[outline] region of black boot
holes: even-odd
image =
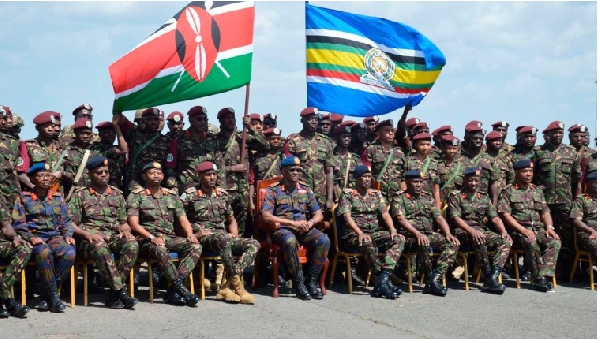
[[[43,294],[38,297],[39,300],[36,306],[35,307],[38,311],[43,312],[44,312],[48,311],[50,306],[49,305],[46,295]]]
[[[366,284],[366,283],[360,276],[357,267],[352,267],[351,270],[351,275],[353,283],[354,284],[358,286],[365,286]]]
[[[388,299],[396,299],[399,295],[389,287],[389,278],[392,272],[390,269],[386,269],[381,272],[378,278],[377,283],[374,288],[371,294],[372,297],[376,297],[378,298],[383,296]]]
[[[311,300],[312,298],[306,287],[304,283],[304,278],[303,271],[299,270],[297,274],[292,280],[293,284],[293,287],[296,293],[296,297],[299,299],[304,300]]]
[[[435,270],[429,275],[427,283],[424,288],[423,294],[431,294],[441,296],[445,296],[447,293],[447,288],[443,287],[440,281],[441,276],[442,272]]]
[[[19,303],[13,298],[9,298],[4,301],[4,304],[6,308],[6,309],[10,314],[12,316],[19,318],[23,318],[29,313],[30,309],[28,306],[24,306]],[[1,318],[1,313],[0,316]]]
[[[503,294],[505,290],[505,286],[498,283],[498,279],[502,269],[496,266],[492,269],[488,266],[485,272],[486,281],[484,282],[483,287],[484,291],[491,293],[498,294]]]
[[[186,301],[177,291],[174,284],[172,284],[167,290],[165,294],[164,299],[165,303],[178,306],[182,306],[186,305]]]
[[[2,302],[0,302],[0,318],[8,318],[9,316],[9,312],[5,309],[3,307]]]
[[[46,295],[48,300],[49,308],[50,312],[56,313],[60,313],[64,312],[65,308],[64,304],[62,302],[58,293],[56,282],[53,279],[52,281],[44,285],[46,291]]]
[[[546,279],[543,277],[539,278],[532,281],[532,283],[536,289],[537,290],[543,292],[548,292],[548,285]]]
[[[307,290],[310,294],[313,299],[317,299],[320,300],[324,297],[319,286],[318,285],[319,270],[315,271],[311,269],[308,276],[307,285]]]
[[[130,296],[127,292],[127,288],[128,287],[124,286],[123,287],[120,291],[117,291],[117,295],[119,299],[124,305],[125,309],[131,309],[140,301],[136,298],[134,298]]]
[[[123,303],[119,300],[118,295],[118,290],[116,294],[116,292],[110,289],[106,291],[105,302],[105,306],[112,309],[124,309],[124,307]]]
[[[185,300],[187,306],[193,307],[198,303],[199,299],[198,295],[193,294],[185,287],[184,282],[184,278],[180,275],[173,283],[177,292],[182,295]]]
[[[391,290],[399,296],[403,293],[402,292],[401,288],[393,283],[391,279],[391,276],[395,275],[395,270],[391,270],[390,277],[389,279],[388,277],[388,281],[387,283],[390,290]]]

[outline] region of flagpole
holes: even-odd
[[[246,148],[247,130],[244,124],[243,123],[242,136],[242,142],[240,152],[240,163],[243,164],[246,152]],[[246,95],[245,99],[244,116],[248,116],[249,104],[250,88],[250,84],[249,82],[246,86]]]

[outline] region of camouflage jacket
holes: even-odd
[[[0,194],[6,198],[8,203],[12,205],[14,202],[17,193],[21,191],[21,189],[17,173],[17,167],[19,159],[18,155],[19,151],[19,141],[15,139],[11,136],[0,132]]]
[[[488,220],[498,217],[498,215],[491,202],[490,198],[487,194],[479,192],[470,196],[460,191],[453,191],[448,198],[448,217],[450,218],[459,217],[465,221],[468,226],[485,230],[487,229]]]
[[[372,171],[373,181],[381,181],[381,191],[388,200],[394,194],[401,190],[401,183],[403,180],[406,169],[406,159],[405,154],[399,146],[392,145],[391,150],[388,152],[384,151],[383,147],[379,141],[375,144],[371,145],[363,152],[362,161],[365,164],[370,166]],[[385,170],[383,170],[390,153],[392,154],[390,161]],[[378,178],[380,174],[382,178]]]
[[[543,191],[547,204],[571,204],[573,198],[572,187],[572,183],[578,181],[581,173],[581,168],[578,163],[578,159],[576,151],[573,147],[562,144],[553,152],[549,144],[544,144],[534,156],[534,185],[543,186]]]
[[[343,156],[339,154],[334,150],[331,163],[333,168],[333,175],[334,187],[337,187],[340,191],[346,188],[354,188],[355,181],[352,175],[353,170],[358,166],[362,164],[359,156],[355,154],[348,151],[347,154],[343,155]],[[347,180],[345,186],[344,183],[345,179]]]
[[[86,150],[86,148],[82,148],[77,145],[74,141],[66,148],[67,152],[64,158],[62,165],[64,172],[70,172],[73,176],[73,186],[89,186],[91,181],[87,171],[83,162],[83,158]],[[98,151],[94,151],[93,146],[89,146],[90,153],[88,159],[88,160],[95,156],[99,155]],[[78,182],[75,182],[75,178],[77,173],[81,165],[83,169],[82,175]]]
[[[64,126],[62,130],[59,138],[59,142],[62,147],[65,148],[72,144],[74,141],[75,135],[73,130],[72,129],[72,125],[66,125],[68,126]],[[98,134],[97,133],[93,133],[92,138],[92,143],[99,142],[100,142],[100,138]]]
[[[419,170],[423,173],[424,177],[423,182],[423,191],[433,194],[433,188],[435,184],[439,184],[440,182],[437,163],[430,155],[424,160],[419,160],[416,155],[406,156],[406,170]]]
[[[583,159],[581,163],[581,169],[582,171],[581,176],[579,181],[582,182],[582,188],[584,184],[585,186],[585,178],[589,172],[593,171],[597,171],[597,153],[595,150],[594,152]]]
[[[513,151],[514,147],[505,142],[504,142],[499,152],[499,156],[508,156]]]
[[[413,226],[418,231],[426,233],[431,233],[435,232],[434,227],[434,220],[442,214],[432,194],[423,192],[417,197],[411,196],[408,192],[400,191],[392,199],[390,212],[393,218],[397,218],[399,216],[406,218]]]
[[[198,187],[189,187],[180,197],[185,212],[195,234],[201,230],[221,230],[227,232],[226,220],[234,214],[231,205],[231,200],[229,194],[224,190],[218,187],[213,191],[212,195],[205,195]]]
[[[541,222],[541,217],[546,213],[550,213],[549,209],[541,189],[532,184],[529,188],[524,190],[519,188],[519,186],[515,184],[503,190],[500,194],[498,204],[498,213],[508,213],[521,225],[529,229],[534,228],[536,232],[542,230],[543,226]]]
[[[483,156],[487,159],[493,161],[493,166],[495,166],[498,174],[498,189],[501,190],[513,184],[515,176],[513,165],[508,155],[501,155],[500,152],[497,156],[493,156],[486,152],[487,153]]]
[[[463,156],[457,155],[453,161],[450,164],[446,164],[445,160],[440,161],[437,166],[439,175],[440,195],[440,199],[445,201],[448,197],[451,191],[461,189],[463,184],[463,173],[468,164],[468,160]]]
[[[51,146],[46,146],[39,136],[34,139],[23,141],[20,143],[19,152],[19,160],[18,171],[21,172],[26,173],[32,165],[40,163],[45,163],[49,164],[52,170],[58,161],[63,151],[63,150],[58,141],[52,141]],[[50,147],[54,148],[52,152],[49,151]],[[56,170],[61,171],[60,167]]]
[[[109,144],[104,144],[100,142],[96,142],[98,143],[93,143],[91,149],[96,152],[97,155],[101,155],[107,157],[109,160],[109,165],[110,177],[109,184],[120,189],[121,189],[123,185],[123,181],[122,179],[125,167],[125,155],[117,156],[114,152],[114,148],[118,147],[117,145]]]
[[[539,150],[539,146],[535,146],[532,150],[528,152],[524,150],[521,146],[515,146],[513,150],[508,155],[512,164],[520,160],[524,160],[528,159],[533,160],[536,152],[537,151]]]
[[[88,231],[97,232],[99,231],[119,233],[120,226],[127,223],[127,214],[126,203],[122,192],[115,187],[109,186],[104,194],[97,194],[92,187],[76,187],[73,192],[68,204],[71,221],[82,229]]]
[[[432,145],[431,148],[429,155],[430,158],[437,163],[440,161],[442,161],[444,158],[444,152],[438,146]]]
[[[169,236],[175,236],[174,225],[175,221],[185,215],[181,201],[176,191],[162,188],[158,195],[153,195],[149,189],[138,187],[130,193],[127,199],[127,216],[137,216],[139,219],[139,225],[152,234],[163,234]]]
[[[587,194],[583,194],[577,197],[576,197],[573,203],[570,215],[570,218],[575,219],[579,219],[587,226],[597,230],[597,199],[593,198]]]
[[[479,185],[477,190],[483,193],[490,194],[490,186],[499,179],[498,174],[498,170],[495,165],[494,159],[482,149],[476,156],[470,157],[467,151],[465,151],[462,156],[466,157],[468,161],[468,167],[479,167],[481,171]]]
[[[264,201],[261,208],[260,212],[268,211],[277,217],[293,220],[309,220],[313,214],[320,210],[319,205],[312,190],[304,182],[298,182],[295,189],[292,189],[290,193],[282,182],[277,182],[272,184],[267,188]]]
[[[74,231],[74,227],[69,216],[67,206],[61,194],[48,191],[48,195],[41,200],[33,189],[31,192],[24,191],[18,195],[12,213],[13,228],[26,240],[36,237],[44,239],[48,239],[59,236],[68,237],[72,237]]]
[[[355,190],[346,188],[342,193],[337,209],[337,215],[342,216],[346,213],[349,213],[356,224],[364,233],[371,233],[382,230],[379,225],[379,219],[383,213],[387,212],[387,202],[380,191],[370,189],[363,197]],[[349,225],[345,225],[344,234],[345,238],[356,234]]]
[[[273,154],[267,153],[259,153],[255,154],[252,165],[253,171],[253,178],[254,183],[281,175],[280,164],[282,160],[282,155],[281,151],[277,151],[279,152]]]

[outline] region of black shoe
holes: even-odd
[[[319,300],[323,299],[323,295],[319,286],[318,285],[319,270],[314,271],[313,269],[309,274],[306,286],[307,286],[307,290],[310,294],[313,299],[317,299]]]
[[[430,275],[426,284],[423,291],[423,294],[431,294],[439,296],[445,296],[447,293],[447,288],[443,287],[440,282],[441,274],[443,274],[439,271],[433,271]]]
[[[503,294],[505,290],[505,286],[498,283],[498,278],[501,271],[500,267],[496,267],[492,270],[488,266],[486,270],[484,270],[486,280],[483,284],[483,290],[490,293],[499,294]]]
[[[127,288],[128,287],[124,286],[123,287],[120,291],[116,291],[116,295],[123,304],[126,309],[132,309],[139,301],[139,300],[130,296],[127,292]]]
[[[390,288],[388,284],[390,275],[391,275],[392,271],[388,269],[382,271],[378,278],[377,283],[374,288],[371,294],[371,297],[384,297],[388,299],[392,299],[392,300],[396,299],[399,295]]]
[[[120,291],[114,291],[110,289],[106,291],[105,304],[105,306],[112,309],[124,309],[124,304],[120,301],[118,297],[119,293],[118,292]]]
[[[4,309],[2,304],[0,301],[0,318],[8,318],[9,316],[9,312],[5,309]]]
[[[351,269],[351,275],[353,283],[354,284],[358,286],[365,286],[366,284],[366,282],[362,279],[358,273],[357,268],[353,267]]]
[[[38,304],[34,307],[39,311],[44,312],[48,311],[50,307],[45,295],[42,295],[37,298],[39,299]]]
[[[182,306],[186,305],[186,301],[176,290],[173,284],[167,289],[167,291],[164,298],[165,303],[178,306]]]
[[[304,300],[311,300],[312,298],[306,287],[304,283],[304,278],[302,270],[299,270],[297,275],[292,279],[293,287],[296,293],[296,297],[299,299]]]
[[[552,279],[551,277],[546,277],[545,280],[546,285],[548,294],[549,293],[555,293],[556,290],[555,289],[553,284]]]
[[[548,292],[548,288],[547,281],[543,276],[542,278],[540,278],[533,280],[532,284],[535,286],[536,290],[543,292]]]
[[[6,309],[10,314],[12,316],[19,318],[23,318],[30,312],[30,308],[28,306],[24,306],[19,303],[13,298],[9,298],[4,301],[4,304],[6,308]]]
[[[185,299],[187,307],[188,306],[193,307],[199,302],[199,298],[197,295],[193,294],[185,287],[184,282],[184,278],[180,275],[174,282],[173,284],[177,292]]]
[[[46,295],[48,300],[49,308],[50,312],[55,313],[61,313],[65,311],[65,306],[62,302],[58,293],[56,282],[54,280],[44,285],[46,291]]]
[[[401,287],[394,284],[389,277],[387,283],[390,290],[391,290],[399,296],[403,293],[402,292]],[[391,273],[390,277],[395,273],[393,271],[392,274]]]

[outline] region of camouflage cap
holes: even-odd
[[[12,116],[13,123],[13,127],[22,127],[24,126],[24,122],[22,118],[22,117],[15,113],[13,113]]]
[[[208,126],[208,132],[215,135],[218,134],[219,130],[219,128],[218,127],[214,125],[209,123]]]

